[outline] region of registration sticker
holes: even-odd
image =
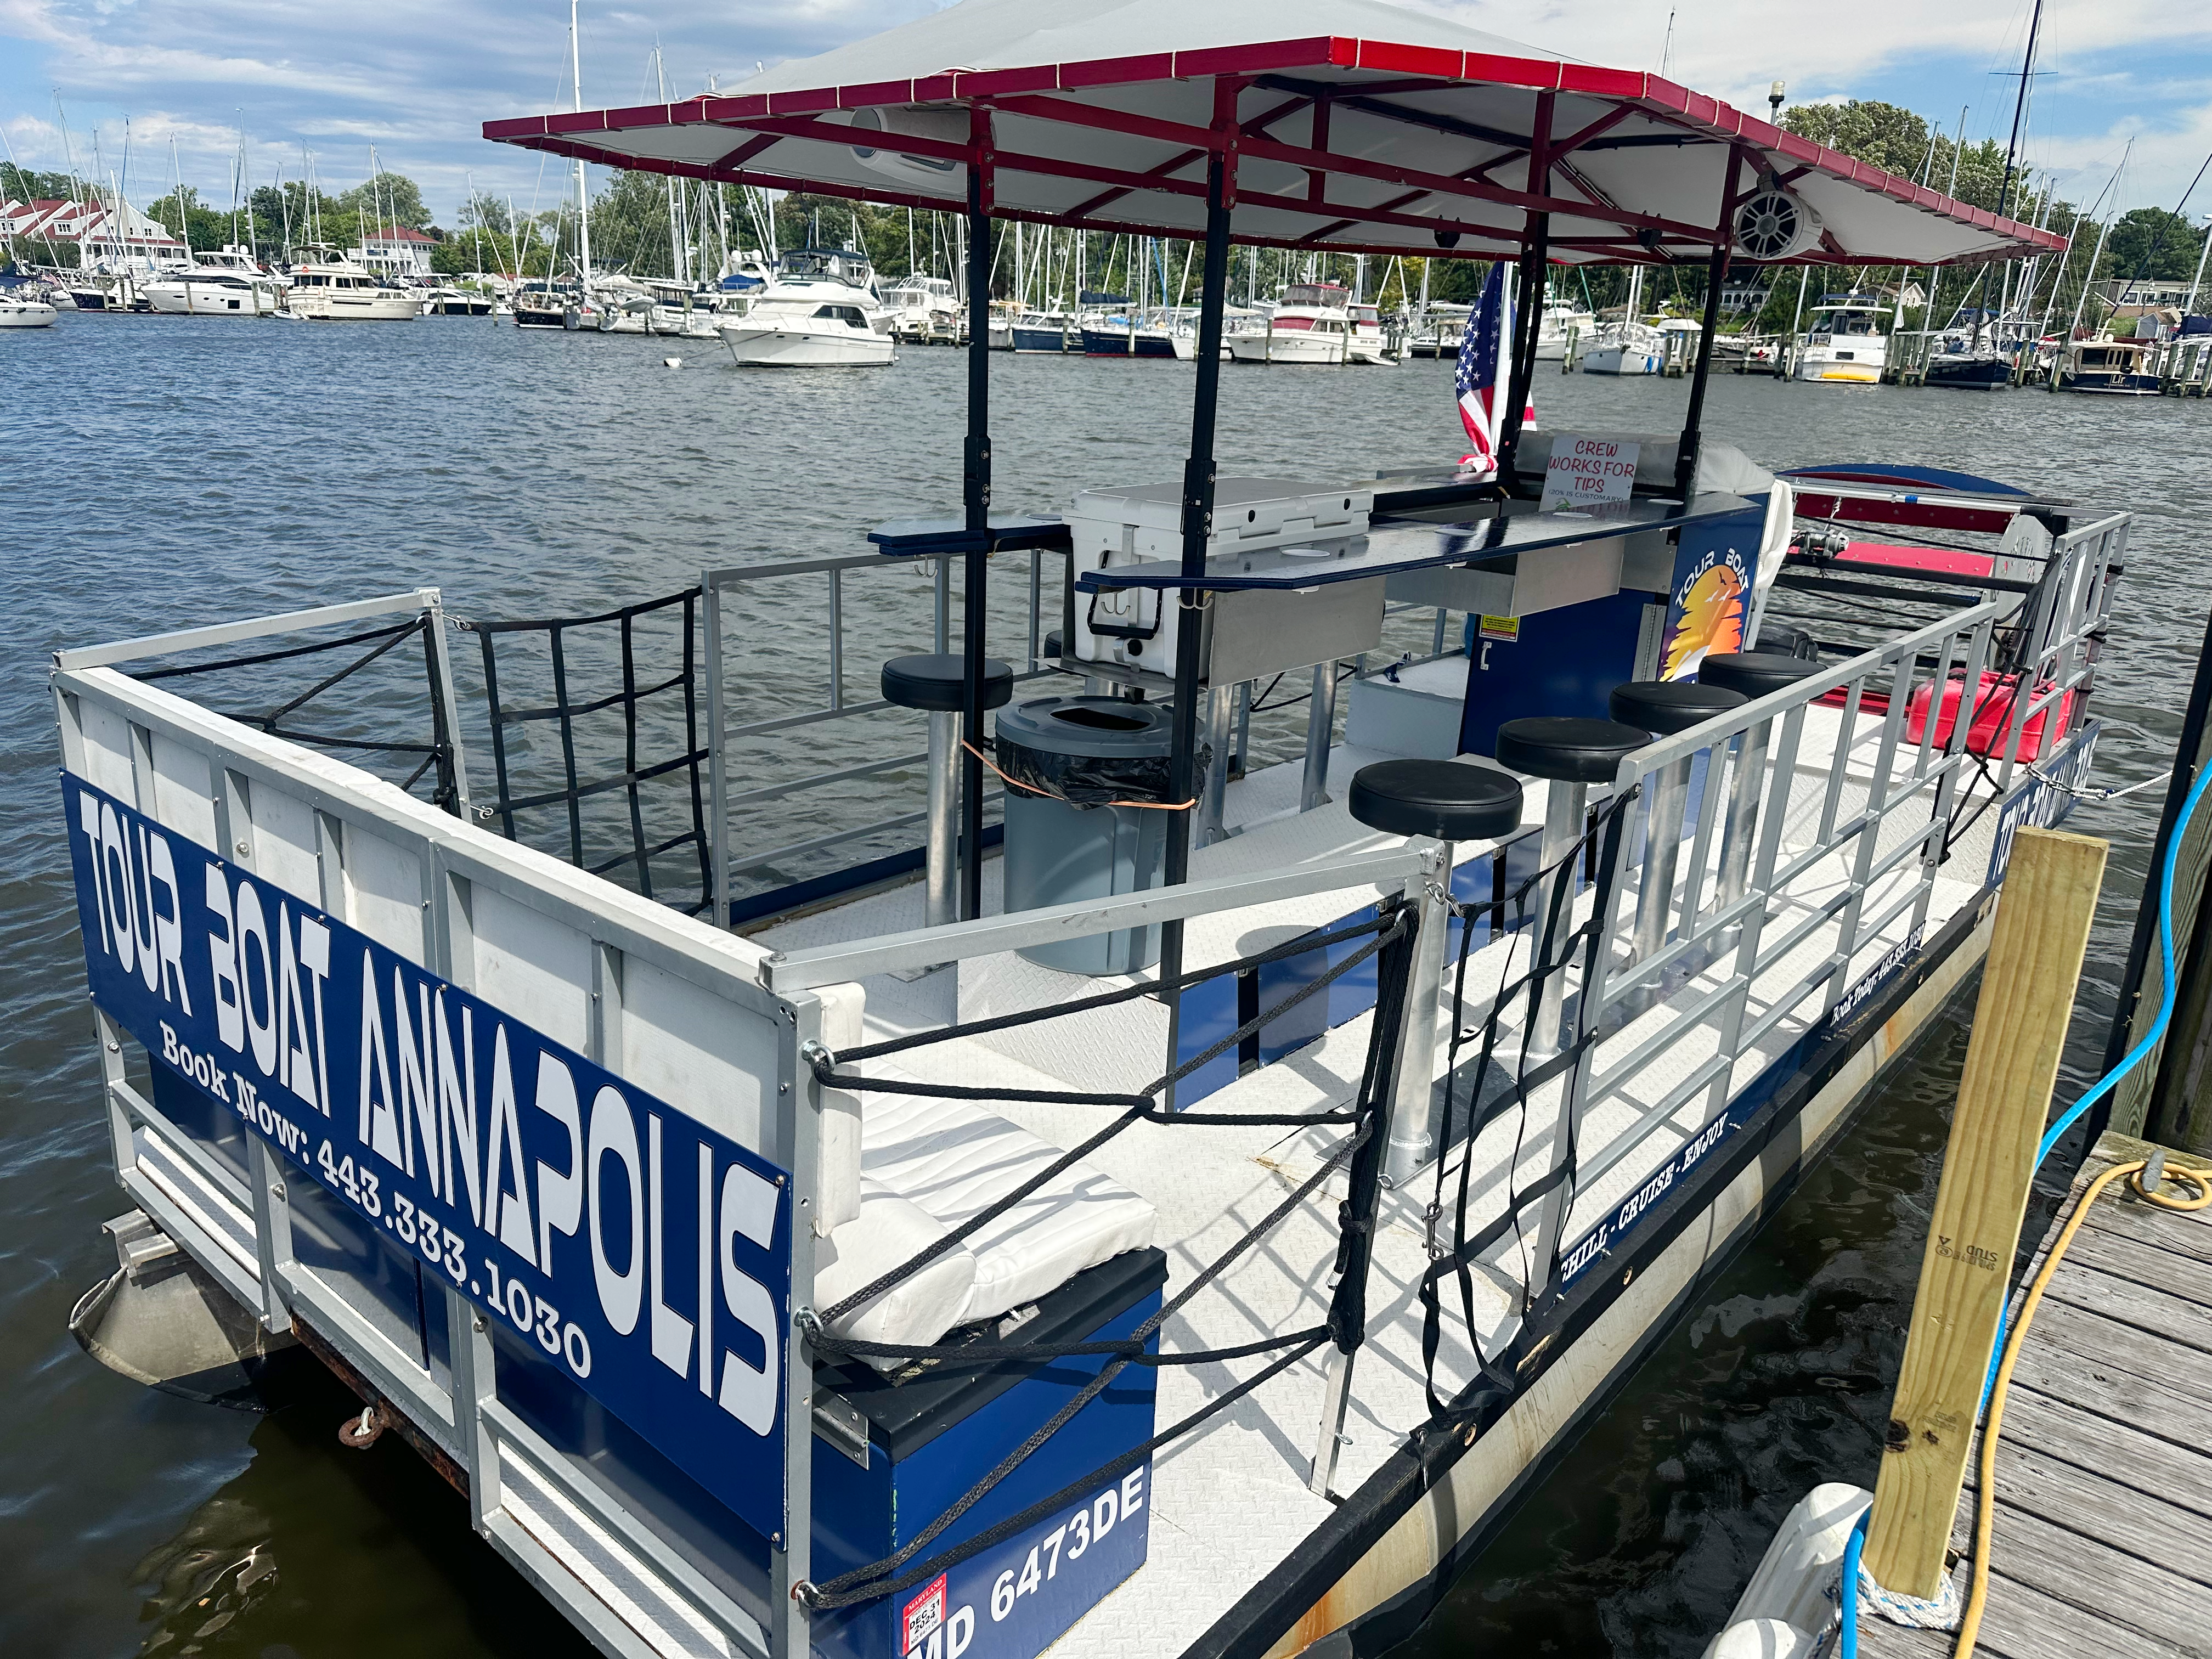
[[[905,1605],[902,1612],[902,1655],[920,1652],[945,1623],[948,1590],[947,1576],[941,1574]]]

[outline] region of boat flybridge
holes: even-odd
[[[1749,214],[1820,228],[1759,257],[1913,265],[2023,256],[2053,240],[1884,175],[1684,89],[1358,0],[1236,8],[978,0],[691,102],[489,123],[489,137],[583,160],[965,214],[971,340],[961,510],[880,525],[848,552],[706,569],[696,587],[556,622],[469,618],[484,672],[458,689],[435,589],[58,655],[66,817],[122,1185],[118,1271],[74,1316],[88,1347],[188,1391],[239,1394],[286,1357],[322,1361],[437,1467],[493,1547],[608,1652],[874,1658],[1370,1650],[1407,1632],[1711,1270],[1851,1121],[1854,1103],[1973,969],[2016,827],[2062,814],[2090,762],[2092,670],[2128,523],[1917,461],[1776,475],[1700,429],[1718,294]],[[1705,260],[1711,301],[1679,434],[1537,433],[1520,422],[1537,331],[1513,340],[1497,468],[1352,476],[1338,447],[1283,477],[1216,477],[1214,442],[1231,246],[1510,260],[1529,289],[1552,262]],[[992,500],[988,293],[991,216],[1204,241],[1189,461],[1182,478],[1108,477],[1039,513]],[[301,674],[333,719],[243,723],[235,678]],[[169,1320],[167,1366],[131,1340]]]

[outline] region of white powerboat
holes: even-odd
[[[1290,284],[1271,319],[1228,336],[1227,344],[1233,360],[1243,362],[1340,365],[1346,362],[1352,327],[1348,290],[1334,283]]]
[[[1540,320],[1536,358],[1540,362],[1564,362],[1571,340],[1589,340],[1595,325],[1593,313],[1556,301],[1546,305]]]
[[[189,259],[169,266],[141,286],[138,291],[154,312],[169,314],[251,316],[273,314],[283,302],[286,283],[265,270],[244,247],[228,246],[217,251],[197,252]]]
[[[755,299],[744,317],[723,323],[717,331],[738,366],[811,367],[884,365],[895,360],[890,314],[877,299],[866,257],[851,251],[805,249],[787,252],[779,262],[775,280]]]
[[[883,296],[883,305],[890,319],[890,331],[894,338],[900,341],[952,343],[957,339],[960,330],[960,304],[951,282],[943,277],[914,275],[902,279]]]
[[[293,315],[313,320],[412,320],[421,313],[421,300],[416,293],[386,283],[380,274],[340,257],[294,265],[285,305]]]
[[[1350,328],[1347,346],[1349,362],[1374,365],[1395,365],[1399,360],[1389,349],[1378,306],[1358,302],[1346,307]]]
[[[26,329],[52,325],[58,313],[56,307],[43,301],[9,294],[0,295],[0,329]]]
[[[1886,362],[1885,307],[1872,296],[1856,294],[1823,295],[1821,303],[1813,309],[1794,378],[1801,381],[1874,384],[1881,380]]]

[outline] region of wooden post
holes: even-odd
[[[1893,1592],[1928,1600],[1938,1593],[1983,1389],[2033,1176],[2035,1150],[2045,1127],[2109,843],[2040,829],[2019,831],[1998,907],[1875,1490],[1863,1559],[1876,1583]]]

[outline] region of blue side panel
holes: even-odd
[[[1633,677],[1643,611],[1650,599],[1639,592],[1627,592],[1520,618],[1516,641],[1478,641],[1474,647],[1459,746],[1462,752],[1493,757],[1497,728],[1509,720],[1544,715],[1608,718],[1607,699],[1612,689]]]
[[[507,1324],[494,1320],[489,1323],[499,1400],[551,1445],[585,1462],[602,1483],[633,1500],[633,1512],[659,1522],[658,1529],[676,1537],[726,1590],[751,1599],[764,1596],[769,1581],[769,1544],[677,1464],[580,1388],[568,1374]],[[860,1472],[817,1441],[815,1461],[817,1477],[826,1463]]]
[[[1326,993],[1327,1025],[1333,1030],[1372,1008],[1376,999],[1378,961],[1373,955],[1333,981]],[[1371,941],[1372,936],[1351,939],[1328,948],[1329,965],[1334,966]],[[1375,921],[1379,907],[1370,906],[1329,924],[1329,932],[1353,924]]]
[[[296,1179],[287,1182],[294,1249],[298,1262],[330,1281],[355,1287],[348,1300],[371,1314],[386,1335],[426,1368],[429,1360],[423,1332],[423,1297],[419,1267],[411,1257],[401,1255],[371,1234],[368,1224],[320,1185],[310,1180]]]
[[[1331,997],[1323,993],[1310,995],[1263,1026],[1260,1030],[1260,1058],[1264,1066],[1318,1040],[1328,1028]],[[1309,951],[1263,965],[1257,969],[1259,1005],[1262,1010],[1273,1007],[1318,980],[1329,964],[1328,950]]]
[[[1177,1064],[1188,1060],[1228,1036],[1238,1026],[1237,981],[1234,975],[1224,975],[1191,987],[1182,993],[1177,1030]],[[1188,1106],[1235,1081],[1239,1074],[1237,1049],[1233,1045],[1177,1085],[1175,1097],[1179,1106]]]
[[[817,1617],[811,1644],[822,1659],[898,1659],[910,1652],[927,1659],[1033,1659],[1144,1561],[1148,1546],[1150,1463],[1099,1482],[1018,1534],[952,1567],[939,1578],[877,1601]],[[866,1471],[817,1442],[815,1468],[813,1576],[818,1581],[879,1559],[917,1535],[1099,1371],[1103,1358],[1059,1360],[894,1463],[874,1444]],[[927,1549],[931,1554],[985,1530],[1149,1438],[1154,1430],[1157,1372],[1132,1366]],[[1128,1335],[1162,1305],[1156,1291],[1098,1329],[1095,1340]]]
[[[151,1067],[152,1100],[156,1110],[246,1182],[248,1166],[246,1136],[234,1110],[225,1109],[212,1096],[165,1066]]]

